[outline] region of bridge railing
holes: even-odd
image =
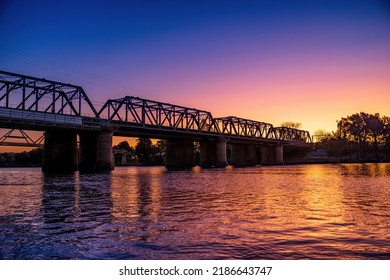
[[[7,120],[17,122],[21,122],[28,123],[26,122],[34,123],[38,122],[43,123],[49,123],[65,125],[76,125],[78,126],[83,125],[83,121],[82,117],[75,116],[69,115],[64,115],[49,113],[38,112],[32,111],[27,111],[18,109],[6,108],[0,108],[0,118],[3,120]]]

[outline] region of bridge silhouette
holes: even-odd
[[[219,167],[227,165],[227,147],[231,150],[231,164],[237,166],[256,165],[260,158],[261,164],[283,164],[283,147],[287,145],[301,147],[311,146],[312,142],[309,132],[303,130],[285,127],[275,127],[271,124],[232,116],[215,118],[207,111],[129,96],[117,99],[109,99],[99,110],[94,106],[82,87],[64,83],[4,71],[0,71],[0,128],[23,130],[44,131],[44,149],[43,170],[48,172],[69,171],[78,169],[88,171],[104,171],[113,169],[112,150],[112,136],[146,137],[167,140],[166,163],[167,167],[188,167],[194,165],[194,141],[200,142],[200,165],[205,166],[215,166]],[[33,146],[40,144],[30,139]],[[77,146],[77,135],[80,139]]]

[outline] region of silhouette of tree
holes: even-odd
[[[362,112],[360,113],[351,115],[341,119],[337,124],[339,136],[344,139],[351,141],[357,142],[358,146],[358,155],[360,159],[362,155],[362,142],[364,141],[364,137],[365,119],[367,118],[368,114]]]
[[[374,114],[376,115],[369,115],[365,120],[366,125],[365,130],[367,130],[367,135],[373,139],[374,143],[374,148],[376,156],[377,158],[378,156],[378,137],[382,132],[384,128],[384,126],[381,119],[380,118],[379,114]]]
[[[339,138],[348,140],[353,143],[357,143],[358,155],[359,159],[360,158],[364,157],[368,149],[372,146],[377,158],[378,158],[378,141],[384,142],[387,138],[387,131],[388,117],[381,118],[378,113],[374,114],[369,114],[364,112],[360,112],[340,119],[337,123],[337,129],[336,134]]]
[[[145,163],[145,164],[150,162],[150,160],[152,153],[153,150],[152,143],[151,139],[147,138],[139,138],[138,137],[137,142],[135,149],[135,152],[138,159],[140,163]]]
[[[385,154],[390,158],[390,117],[384,116],[381,119],[384,126],[384,127],[380,136],[381,139],[384,143]]]
[[[286,122],[281,123],[281,125],[279,126],[283,127],[287,127],[291,128],[300,129],[302,125],[301,124],[300,122],[284,121]]]
[[[381,136],[383,136],[383,140],[387,143],[389,143],[390,141],[390,117],[384,116],[381,119],[383,126],[383,128]]]
[[[331,133],[330,133],[323,129],[319,129],[315,131],[314,132],[313,137],[316,141],[317,142],[318,142],[326,138],[330,138],[331,137]]]
[[[42,162],[43,154],[43,150],[42,148],[38,148],[27,152],[26,151],[19,153],[4,153],[0,154],[0,167],[8,167],[21,166],[19,167],[26,166],[41,166]]]
[[[119,143],[116,145],[112,147],[115,149],[119,149],[124,150],[130,153],[133,153],[134,152],[134,148],[130,146],[128,142],[127,141],[123,141]]]
[[[165,153],[166,151],[166,141],[164,140],[158,140],[156,146],[157,148],[159,153]]]

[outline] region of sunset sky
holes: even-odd
[[[285,121],[301,122],[303,129],[313,132],[318,129],[336,130],[336,119],[361,111],[390,116],[390,3],[384,0],[350,1],[117,1],[22,1],[0,0],[0,70],[13,72],[71,83],[82,86],[90,98],[99,105],[109,98],[117,98],[130,95],[211,111],[214,117],[234,115],[240,117],[272,123],[276,126]]]

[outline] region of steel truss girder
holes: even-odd
[[[210,112],[176,105],[149,100],[131,96],[127,96],[120,99],[110,99],[105,103],[98,113],[99,118],[108,118],[109,120],[144,125],[153,126],[161,128],[168,127],[172,129],[178,129],[207,132],[220,133],[219,129],[215,122],[215,121]]]
[[[82,87],[49,80],[2,71],[0,71],[0,107],[19,109],[32,111],[47,112],[58,114],[67,114],[79,116],[90,114],[96,117],[98,113],[84,91]]]
[[[82,116],[89,114],[94,115],[90,119],[99,126],[104,125],[116,125],[120,127],[132,127],[153,129],[159,132],[168,130],[183,133],[196,134],[200,136],[207,134],[222,137],[241,139],[289,143],[313,143],[309,132],[297,129],[284,127],[273,127],[272,124],[230,116],[221,118],[213,118],[211,112],[130,96],[118,99],[110,99],[97,111],[82,88],[78,86],[8,72],[0,71],[0,107],[20,110],[63,115]]]
[[[41,147],[43,146],[44,138],[44,134],[43,134],[38,137],[34,137],[29,135],[26,131],[19,129],[18,130],[14,129],[11,129],[5,133],[0,138],[0,145],[7,146],[18,146],[37,147]]]
[[[288,127],[275,127],[274,130],[275,137],[277,140],[290,142],[299,143],[312,143],[312,140],[309,132],[307,131],[302,130]]]
[[[285,127],[275,127],[271,124],[267,123],[250,120],[233,116],[228,117],[216,118],[216,122],[221,132],[221,133],[225,134],[250,138],[269,140],[273,140],[281,142],[308,143],[312,143],[312,140],[308,131],[301,130],[293,128]]]
[[[250,120],[233,116],[228,116],[230,117],[225,117],[217,118],[216,121],[221,132],[224,134],[254,138],[265,139],[273,139],[273,128],[272,124]]]

